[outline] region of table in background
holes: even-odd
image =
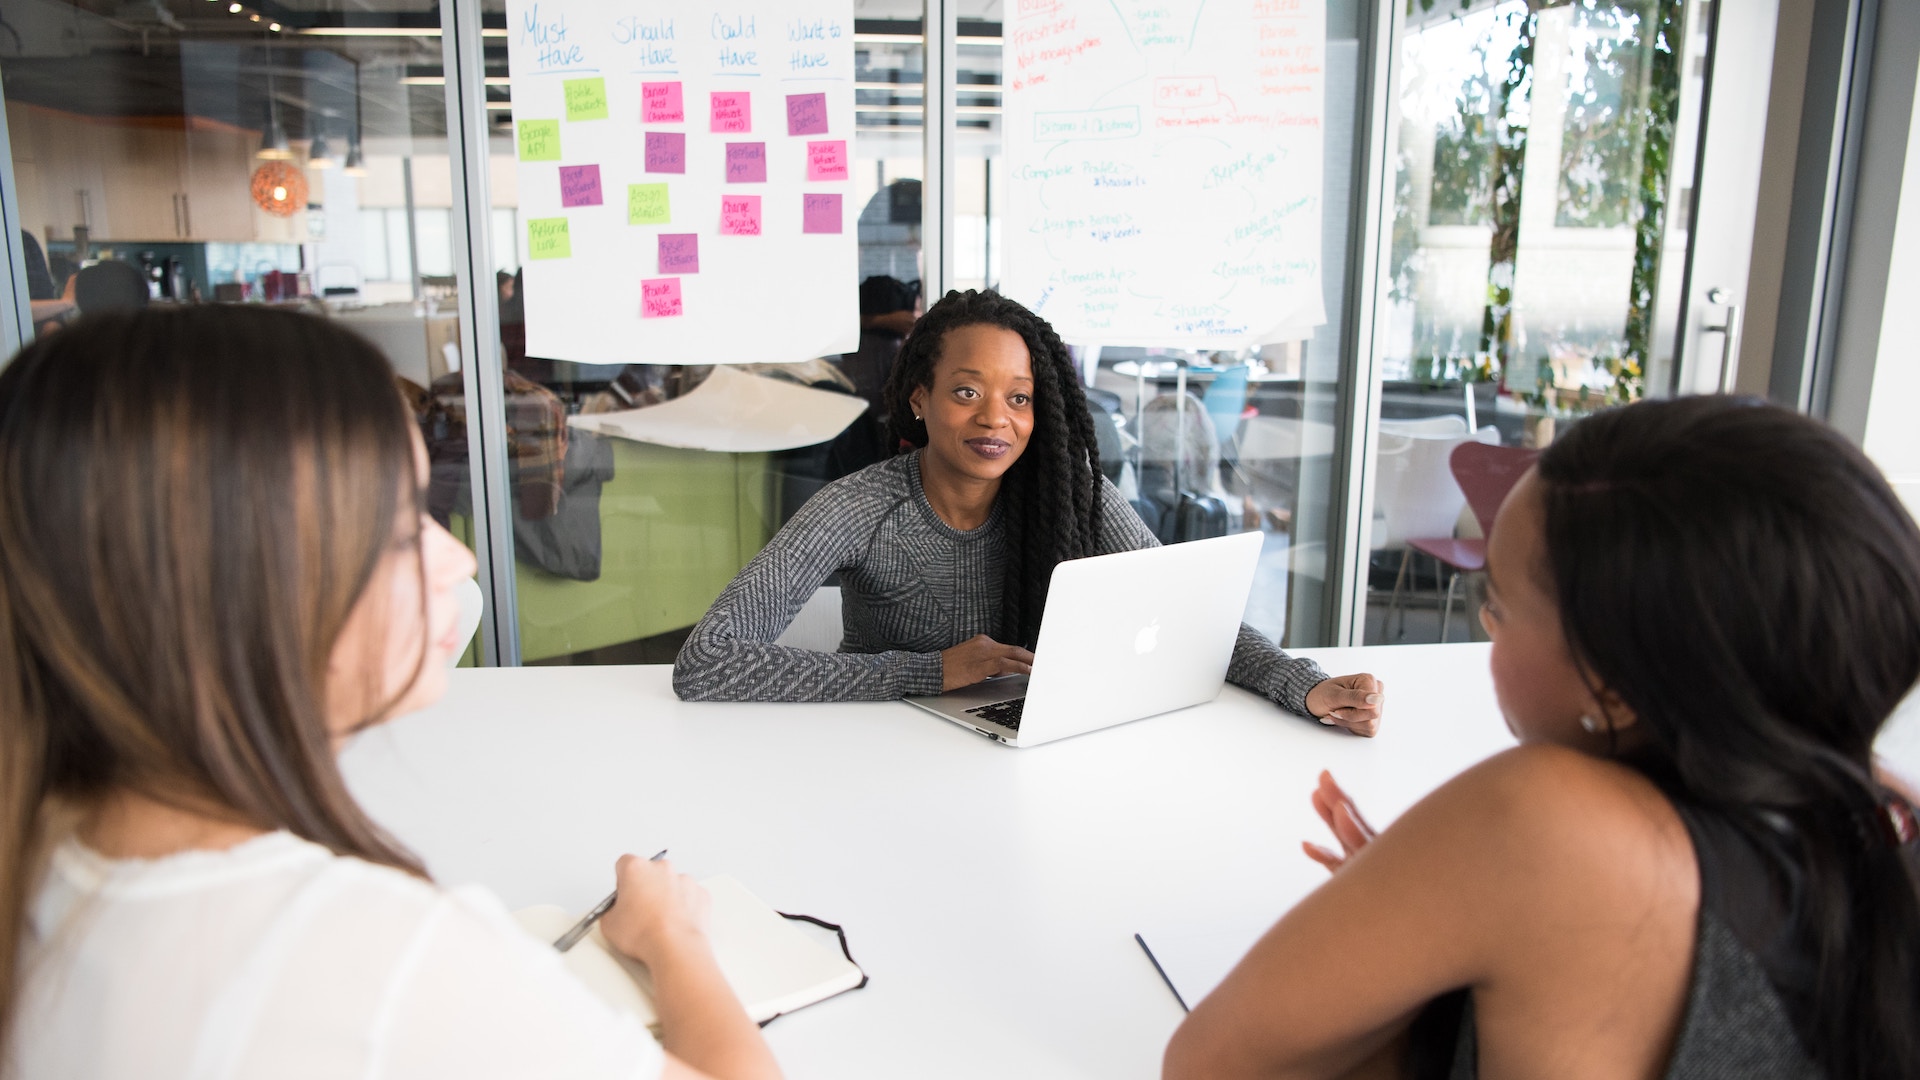
[[[1291,716],[1234,687],[1208,705],[1028,750],[1009,749],[900,703],[817,705],[686,704],[673,698],[668,667],[460,669],[440,706],[364,734],[342,758],[351,788],[373,816],[424,857],[441,882],[482,881],[515,908],[544,901],[582,910],[606,893],[617,854],[671,848],[676,864],[697,876],[731,872],[775,907],[843,922],[871,985],[774,1022],[767,1035],[791,1078],[1081,1077],[1114,1080],[1157,1077],[1163,1045],[1183,1014],[1131,937],[1136,930],[1268,898],[1277,911],[1325,878],[1298,850],[1298,840],[1325,836],[1306,798],[1320,768],[1330,768],[1379,825],[1470,764],[1512,744],[1493,702],[1484,644],[1305,650],[1333,672],[1372,670],[1389,684],[1389,710],[1381,737],[1367,741]],[[1912,775],[1920,774],[1920,724],[1908,723],[1882,746]]]

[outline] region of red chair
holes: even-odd
[[[1408,547],[1424,553],[1451,570],[1444,593],[1440,641],[1447,639],[1455,590],[1461,574],[1482,571],[1486,564],[1487,539],[1502,501],[1539,455],[1539,450],[1466,442],[1455,448],[1449,459],[1450,469],[1481,529],[1481,538],[1409,538]],[[1408,570],[1404,561],[1394,589],[1396,603]],[[1405,632],[1404,608],[1401,614],[1401,636]],[[1436,573],[1436,594],[1440,592]]]

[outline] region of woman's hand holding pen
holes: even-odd
[[[1321,771],[1318,786],[1311,797],[1314,808],[1339,841],[1343,851],[1338,853],[1312,842],[1303,842],[1302,846],[1307,856],[1333,871],[1339,870],[1347,860],[1372,840],[1377,833],[1362,817],[1352,800],[1338,785],[1327,771]]]
[[[602,934],[620,952],[652,967],[656,959],[675,948],[693,945],[704,949],[710,899],[705,889],[689,876],[675,872],[668,861],[649,861],[633,855],[623,855],[616,864],[616,903],[600,922]]]
[[[952,690],[975,684],[996,676],[1030,673],[1035,654],[1018,646],[1001,644],[983,633],[941,652],[943,690]]]
[[[1341,726],[1353,734],[1370,737],[1377,733],[1384,708],[1385,683],[1370,674],[1361,673],[1325,679],[1313,687],[1307,695],[1306,704],[1309,713],[1324,724]]]

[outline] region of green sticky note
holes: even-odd
[[[666,224],[670,222],[668,187],[666,183],[628,185],[628,217],[630,225],[649,225]]]
[[[519,158],[524,161],[559,161],[561,156],[559,120],[516,120],[516,127],[519,144]]]
[[[574,121],[605,119],[609,117],[605,83],[602,77],[565,80],[563,85],[567,109],[567,120]]]
[[[528,223],[529,235],[529,254],[532,259],[554,259],[569,258],[571,254],[570,244],[569,223],[566,217],[530,219]]]

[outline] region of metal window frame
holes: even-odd
[[[0,259],[0,297],[8,301],[0,305],[0,366],[33,338],[31,307],[21,234],[23,229],[5,107],[4,85],[0,85],[0,231],[0,253],[4,253],[4,259]]]
[[[923,92],[924,176],[922,183],[922,293],[929,307],[945,294],[953,283],[953,233],[956,213],[957,121],[957,42],[958,0],[925,0],[923,24],[925,66],[923,87],[938,87],[938,93]]]

